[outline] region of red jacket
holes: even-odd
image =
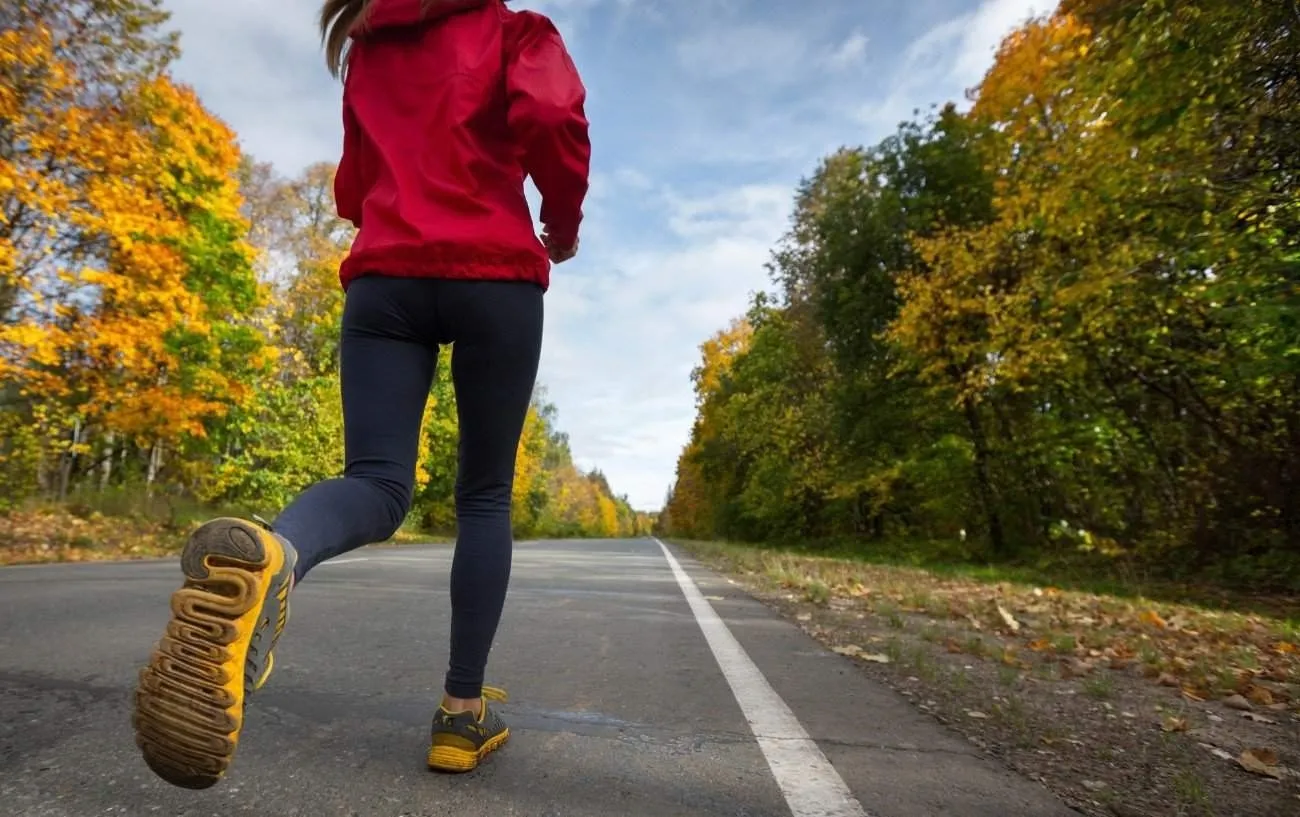
[[[339,271],[343,288],[360,275],[527,280],[549,288],[550,261],[535,230],[524,192],[524,175],[531,176],[542,197],[540,217],[558,246],[570,247],[576,241],[588,182],[590,148],[584,107],[586,91],[561,37],[549,19],[535,12],[510,12],[500,0],[373,0],[367,17],[353,34],[343,93],[344,146],[334,185],[338,214],[359,228],[350,252]]]

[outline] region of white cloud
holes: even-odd
[[[663,247],[629,253],[608,252],[556,268],[549,298],[541,377],[555,398],[578,461],[586,467],[601,466],[617,491],[626,491],[637,506],[656,508],[670,483],[677,453],[687,440],[695,412],[689,373],[697,361],[699,344],[747,308],[751,292],[769,288],[764,265],[783,230],[793,191],[779,185],[753,185],[699,197],[687,197],[665,189],[656,194],[671,235],[680,239]]]
[[[841,71],[860,66],[864,64],[869,43],[868,37],[860,31],[854,31],[826,56],[825,61],[830,70]]]
[[[867,127],[893,129],[900,120],[910,118],[914,109],[951,100],[964,104],[967,90],[977,86],[990,66],[1002,39],[1030,18],[1049,13],[1057,6],[1056,0],[985,0],[979,5],[964,14],[938,22],[908,45],[901,56],[888,93],[860,107],[858,118]]]
[[[172,27],[181,30],[183,55],[176,71],[180,79],[194,86],[206,106],[227,121],[238,133],[242,147],[260,160],[274,162],[284,173],[293,173],[312,162],[336,158],[341,139],[338,85],[331,80],[325,68],[316,22],[319,6],[318,0],[229,0],[219,3],[167,1]]]
[[[806,79],[805,74],[797,69],[806,57],[808,45],[801,32],[753,20],[697,30],[678,42],[676,52],[682,66],[695,77],[704,80],[740,78],[753,83],[755,92],[770,90],[770,83],[791,83]]]
[[[788,186],[777,184],[749,184],[698,197],[682,197],[668,191],[664,197],[668,207],[667,224],[676,236],[691,239],[732,237],[770,239],[784,221],[790,207],[792,191]]]
[[[999,44],[1003,38],[1030,18],[1049,13],[1059,4],[1055,0],[986,0],[964,21],[957,40],[958,47],[952,62],[951,77],[967,86],[973,86],[978,82],[991,64]]]

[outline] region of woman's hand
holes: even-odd
[[[550,259],[553,264],[559,264],[572,258],[577,254],[579,243],[579,239],[575,239],[573,246],[566,248],[557,247],[554,243],[549,233],[549,230],[544,228],[541,236],[541,240],[546,248]]]

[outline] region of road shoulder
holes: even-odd
[[[1039,784],[1018,776],[915,708],[899,693],[867,677],[848,659],[833,652],[750,594],[746,588],[710,570],[673,543],[665,543],[756,665],[813,738],[869,813],[894,817],[951,814],[996,817],[1062,817],[1074,813]]]

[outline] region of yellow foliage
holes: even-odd
[[[86,419],[129,434],[156,439],[204,435],[204,420],[219,416],[246,396],[248,389],[212,365],[189,371],[178,345],[178,331],[191,343],[211,339],[214,319],[225,320],[205,306],[204,294],[187,284],[192,271],[181,249],[197,229],[187,218],[196,207],[221,220],[242,225],[235,174],[240,159],[233,132],[203,109],[194,93],[163,77],[125,92],[119,104],[89,110],[76,104],[71,68],[56,60],[48,32],[30,30],[0,33],[0,76],[26,78],[37,87],[0,93],[0,118],[13,128],[23,151],[0,156],[0,188],[12,190],[18,201],[3,212],[12,229],[0,232],[0,308],[5,306],[0,332],[0,376],[22,382],[28,396],[79,401]],[[29,214],[21,224],[13,224],[17,213]],[[29,240],[14,242],[15,232]],[[67,247],[100,249],[71,251]]]
[[[530,405],[517,450],[514,482],[512,492],[512,507],[516,516],[523,514],[526,508],[529,495],[536,487],[543,474],[543,458],[545,451],[545,430],[536,409]]]
[[[613,500],[608,496],[598,492],[596,496],[599,517],[596,529],[602,537],[613,538],[619,536],[619,529],[617,509]]]

